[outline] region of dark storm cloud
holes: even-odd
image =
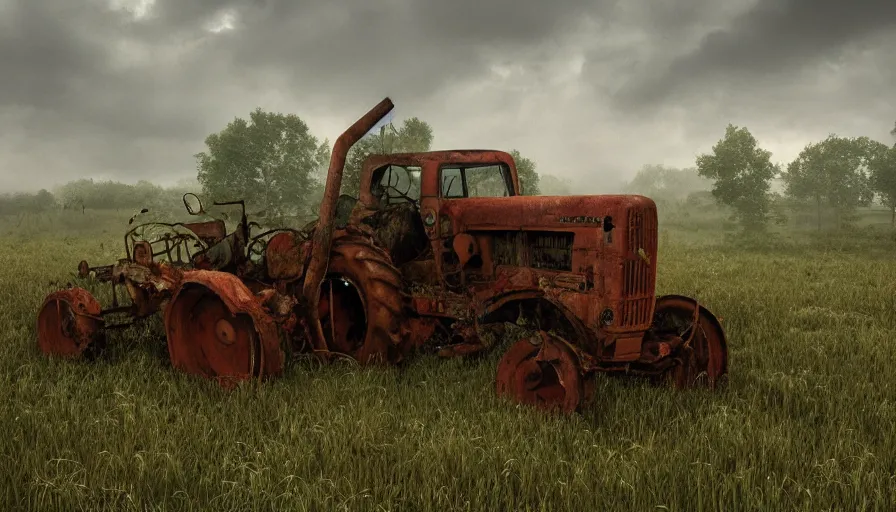
[[[771,76],[773,82],[785,74],[795,74],[824,60],[835,61],[855,44],[881,33],[896,30],[896,0],[759,0],[753,7],[740,14],[726,27],[713,30],[704,36],[695,50],[671,59],[667,66],[658,65],[659,73],[645,77],[620,93],[619,97],[629,105],[660,103],[670,97],[690,91],[705,94],[707,82],[726,85],[746,81],[755,83]],[[896,60],[896,47],[880,50],[889,53],[892,62]]]
[[[395,99],[397,120],[416,115],[433,124],[437,146],[517,148],[537,161],[543,171],[575,177],[593,187],[614,183],[645,163],[693,165],[693,154],[712,145],[729,121],[755,123],[761,137],[789,152],[819,131],[891,129],[891,91],[896,72],[886,54],[885,24],[892,23],[895,3],[790,1],[772,9],[773,0],[695,0],[663,3],[650,0],[496,0],[492,1],[362,0],[298,1],[280,0],[154,0],[143,17],[135,16],[137,0],[0,0],[0,188],[34,187],[90,175],[130,180],[175,178],[194,175],[192,154],[202,149],[204,136],[256,107],[300,114],[318,137],[331,137],[386,94]],[[211,34],[208,29],[227,18],[233,29]]]
[[[508,0],[480,8],[472,1],[445,4],[397,0],[382,2],[338,0],[329,2],[182,0],[157,0],[150,6],[148,16],[136,20],[129,11],[95,0],[84,3],[61,0],[14,0],[4,13],[0,35],[0,64],[5,71],[0,86],[0,122],[16,124],[21,133],[0,140],[0,165],[5,176],[34,164],[49,178],[72,178],[81,173],[112,173],[128,179],[177,167],[187,170],[193,166],[189,155],[201,148],[204,135],[258,104],[251,97],[263,90],[279,87],[282,95],[294,97],[307,107],[302,116],[338,112],[352,117],[388,93],[399,99],[408,112],[445,89],[476,79],[489,67],[484,54],[512,46],[518,49],[533,45],[561,29],[583,11],[580,2],[559,2],[550,8],[518,9]],[[166,152],[146,158],[145,147],[157,147],[164,139],[179,147],[188,139],[194,148],[185,156]],[[235,29],[211,35],[206,28],[231,13]],[[49,153],[72,141],[77,151],[62,162]],[[36,162],[54,161],[52,168]]]

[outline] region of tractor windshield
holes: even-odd
[[[513,195],[509,168],[503,164],[490,164],[488,165],[464,166],[453,165],[442,167],[440,172],[441,194],[442,198],[489,197],[504,197]]]

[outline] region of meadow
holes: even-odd
[[[49,361],[38,353],[35,340],[36,313],[44,295],[73,278],[78,261],[111,262],[122,256],[122,237],[129,214],[88,212],[0,217],[0,510],[361,510],[365,511],[660,510],[694,512],[706,510],[894,510],[896,499],[896,246],[885,212],[852,230],[819,234],[778,230],[774,235],[742,239],[697,222],[661,223],[658,292],[695,296],[721,318],[729,340],[729,384],[723,391],[676,391],[629,380],[598,376],[595,401],[580,415],[555,418],[495,398],[492,381],[499,352],[479,361],[445,361],[421,355],[404,369],[363,369],[344,363],[324,367],[309,360],[296,363],[278,380],[225,393],[212,383],[185,376],[171,369],[158,321],[110,336],[110,349],[96,362]],[[108,292],[96,294],[107,305]]]

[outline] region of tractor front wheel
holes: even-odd
[[[496,379],[496,392],[499,397],[504,397],[521,404],[532,405],[547,411],[568,414],[578,411],[590,399],[593,392],[593,381],[587,376],[583,375],[583,368],[577,355],[564,341],[541,330],[532,340],[525,338],[518,341],[509,348],[499,362]]]
[[[728,369],[726,336],[717,318],[708,310],[689,297],[674,295],[667,295],[657,299],[653,329],[659,335],[674,335],[682,338],[685,342],[672,357],[678,362],[662,376],[665,381],[680,389],[705,387],[714,390],[726,382]]]
[[[104,340],[102,329],[104,325],[99,302],[86,290],[81,288],[71,288],[54,292],[47,296],[39,310],[37,322],[37,341],[39,349],[47,355],[71,359],[95,355],[102,347]]]

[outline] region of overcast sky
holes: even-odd
[[[36,189],[83,177],[166,182],[195,177],[194,153],[204,149],[204,137],[256,108],[299,114],[318,137],[332,140],[347,126],[386,95],[396,103],[395,122],[416,115],[433,125],[436,148],[515,148],[536,161],[539,171],[568,178],[586,193],[612,192],[645,163],[690,166],[722,136],[727,122],[748,127],[779,163],[791,160],[804,145],[830,134],[869,136],[888,143],[896,116],[896,0],[618,0],[169,0],[0,0],[0,192]]]

